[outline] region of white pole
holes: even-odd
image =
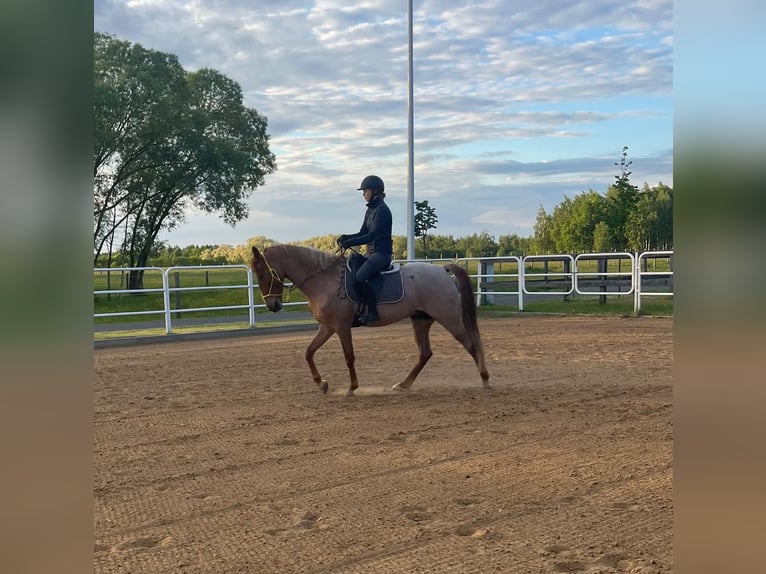
[[[411,260],[415,259],[414,227],[414,146],[413,109],[414,105],[413,96],[413,0],[408,0],[408,38],[409,42],[408,55],[408,159],[407,182],[407,259]]]

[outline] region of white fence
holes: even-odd
[[[575,294],[600,297],[633,295],[634,313],[640,313],[642,298],[656,296],[673,296],[672,281],[672,263],[673,251],[649,251],[640,253],[618,252],[603,253],[539,255],[457,259],[458,264],[466,264],[471,261],[478,261],[479,273],[471,276],[478,280],[477,305],[496,303],[497,296],[515,296],[519,310],[523,310],[525,301],[553,296],[568,297]],[[546,266],[543,271],[526,271],[527,267],[540,263],[547,264],[554,263],[558,271],[549,271]],[[667,269],[649,271],[649,261],[653,261],[655,270],[658,259],[667,262]],[[497,272],[497,265],[510,264],[512,268],[511,272]],[[501,291],[493,288],[500,281],[504,282],[507,288]],[[609,271],[608,262],[617,262],[618,269]],[[600,268],[589,270],[594,262]]]
[[[524,310],[525,301],[555,296],[567,298],[576,294],[591,296],[633,296],[634,313],[640,313],[642,298],[657,296],[673,296],[672,281],[672,251],[650,251],[639,253],[604,253],[516,256],[427,260],[418,260],[433,263],[453,262],[465,266],[476,263],[479,272],[471,275],[478,285],[475,293],[478,305],[494,304],[509,298],[516,300],[519,311]],[[207,266],[193,266],[125,268],[94,268],[94,279],[98,276],[120,277],[120,288],[94,289],[94,297],[128,294],[162,293],[162,307],[154,309],[148,307],[130,311],[95,313],[93,318],[149,316],[162,317],[167,335],[173,333],[173,318],[179,319],[185,313],[205,311],[247,311],[249,327],[256,327],[256,309],[265,309],[265,304],[256,302],[254,277],[249,265],[211,265]],[[247,303],[231,305],[181,308],[180,297],[185,291],[247,290]],[[205,272],[206,280],[208,272],[227,269],[242,271],[242,282],[220,285],[181,287],[179,279],[181,272]],[[125,276],[132,271],[143,271],[144,279],[155,277],[152,282],[162,286],[137,289],[122,288]],[[305,301],[283,303],[285,307],[306,305]],[[658,260],[667,262],[660,271],[656,270]],[[609,262],[617,262],[617,270],[609,270]],[[541,262],[544,266],[542,272],[534,270]],[[413,261],[397,260],[402,265]],[[653,270],[649,270],[649,261],[653,261]],[[551,263],[556,270],[548,270]],[[598,265],[593,271],[593,263]]]

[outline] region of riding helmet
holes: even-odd
[[[368,189],[367,188],[375,190],[379,192],[384,192],[384,184],[383,180],[379,177],[375,175],[367,175],[362,181],[358,190]]]

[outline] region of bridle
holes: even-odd
[[[282,292],[272,295],[272,291],[274,287],[275,282],[281,286],[283,290],[286,288],[282,279],[280,279],[278,274],[274,268],[270,264],[265,256],[265,252],[261,252],[261,257],[265,263],[270,275],[271,281],[268,293],[263,294],[263,290],[261,290],[263,299],[272,296],[282,296]]]

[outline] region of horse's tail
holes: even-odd
[[[476,302],[473,292],[473,288],[468,275],[464,268],[456,264],[445,264],[445,268],[453,274],[458,284],[461,297],[462,316],[464,325],[470,337],[476,352],[483,362],[483,349],[478,326]]]

